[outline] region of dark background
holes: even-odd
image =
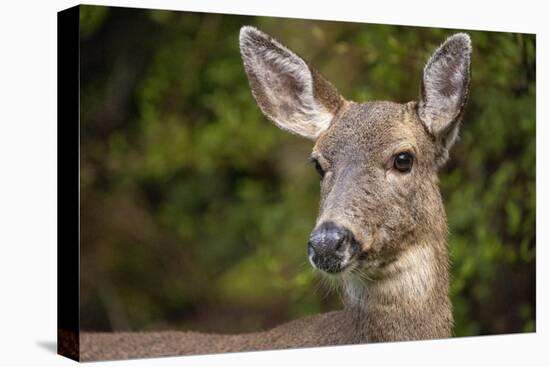
[[[306,161],[313,143],[279,131],[262,116],[250,93],[238,50],[238,33],[241,25],[254,25],[274,36],[316,66],[348,99],[409,101],[417,98],[422,68],[428,57],[445,38],[458,30],[116,8],[81,6],[81,325],[84,330],[132,330],[187,329],[215,332],[241,332],[263,329],[291,319],[340,307],[338,296],[328,291],[306,261],[306,242],[316,217],[319,193],[317,173]],[[449,219],[452,266],[451,292],[458,336],[533,331],[535,327],[535,35],[470,31],[474,45],[471,93],[461,137],[441,175],[441,189]]]

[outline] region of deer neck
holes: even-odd
[[[449,337],[451,333],[452,321],[452,312],[448,294],[448,257],[446,240],[440,241],[433,239],[430,241],[422,241],[410,246],[396,257],[394,261],[375,271],[366,271],[365,276],[350,275],[343,280],[346,297],[346,311],[353,321],[356,342],[412,340]]]

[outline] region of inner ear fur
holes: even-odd
[[[418,113],[421,120],[428,130],[437,139],[439,152],[438,160],[442,163],[447,159],[449,150],[457,139],[460,124],[469,93],[470,79],[470,70],[472,47],[469,35],[462,33],[457,33],[448,38],[433,54],[425,66],[421,86],[421,96]]]
[[[330,125],[335,115],[343,104],[344,100],[333,85],[300,57],[272,37],[250,26],[241,27],[240,36],[240,50],[252,93],[263,113],[280,128],[295,134],[314,140],[318,138]]]

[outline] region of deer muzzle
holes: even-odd
[[[333,222],[324,222],[311,233],[308,243],[308,257],[313,267],[330,274],[340,273],[349,266],[360,252],[360,247],[353,234],[350,230]]]

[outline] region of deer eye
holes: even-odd
[[[318,160],[314,158],[312,158],[311,161],[319,175],[320,175],[321,179],[324,177],[325,173],[325,172],[321,166]]]
[[[412,154],[407,152],[402,152],[397,154],[394,158],[394,160],[393,167],[397,170],[404,173],[408,172],[412,169],[414,158]]]

